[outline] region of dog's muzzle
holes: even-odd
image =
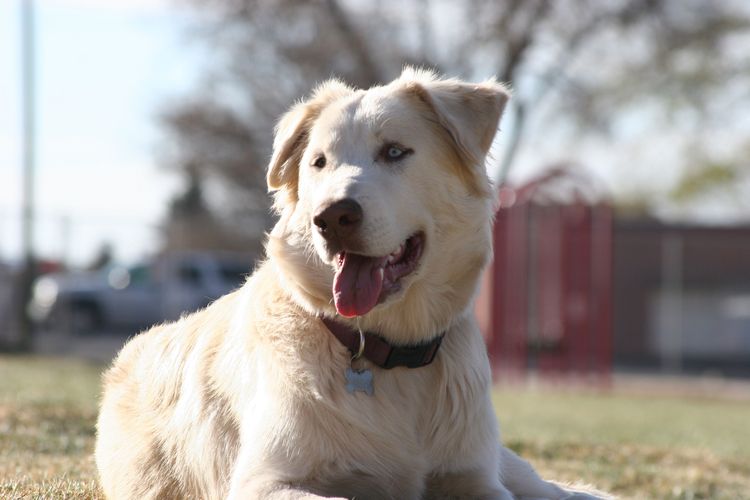
[[[325,205],[317,211],[313,218],[313,223],[316,227],[319,233],[333,249],[352,247],[357,237],[358,231],[362,225],[363,213],[361,205],[353,199],[349,198],[345,198]]]

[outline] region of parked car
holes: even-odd
[[[191,252],[165,255],[149,263],[126,267],[113,265],[94,272],[63,273],[46,275],[37,280],[34,286],[31,308],[32,315],[40,326],[47,329],[69,333],[82,334],[104,331],[136,331],[159,322],[178,318],[183,313],[196,310],[241,285],[251,270],[252,260],[245,256],[225,253],[205,253]]]

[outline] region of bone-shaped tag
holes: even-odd
[[[373,379],[373,375],[370,369],[359,370],[355,370],[350,367],[348,367],[345,374],[346,380],[346,390],[352,394],[358,391],[364,392],[369,396],[374,395]]]

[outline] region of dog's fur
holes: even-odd
[[[105,378],[95,457],[106,496],[118,499],[171,498],[293,499],[332,496],[363,499],[476,498],[564,498],[570,493],[539,478],[530,466],[501,445],[490,396],[490,369],[484,345],[471,310],[479,275],[491,255],[492,190],[483,166],[508,95],[504,87],[492,81],[476,84],[440,79],[429,73],[407,69],[396,82],[362,91],[332,80],[320,86],[310,99],[293,107],[279,122],[267,179],[281,219],[268,237],[267,257],[242,288],[200,311],[137,336],[125,346]],[[418,268],[402,280],[400,290],[356,320],[337,317],[331,294],[337,248],[317,231],[311,219],[320,208],[340,198],[354,198],[363,208],[362,224],[346,250],[373,256],[387,255],[418,230],[426,240]],[[351,355],[320,321],[321,314],[378,334],[394,344],[415,344],[446,333],[434,363],[421,368],[382,369],[363,361],[374,374],[374,395],[346,392],[344,376]],[[384,162],[378,152],[392,142],[414,151],[399,162]],[[324,168],[310,166],[322,151],[328,160]]]

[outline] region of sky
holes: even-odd
[[[185,31],[192,19],[186,8],[154,0],[39,0],[35,2],[37,31],[37,169],[36,174],[37,228],[34,239],[40,256],[53,259],[64,258],[79,264],[91,259],[103,243],[111,242],[121,260],[136,260],[154,250],[158,244],[158,223],[163,218],[168,199],[180,188],[178,178],[157,166],[160,135],[157,116],[166,103],[185,94],[195,81],[202,62],[199,47],[186,41]],[[0,200],[0,260],[15,260],[20,251],[21,155],[20,0],[0,2]]]
[[[169,102],[178,100],[196,86],[210,56],[198,41],[189,41],[187,36],[198,15],[177,0],[35,0],[37,27],[37,169],[35,177],[37,216],[35,239],[38,255],[79,265],[91,261],[104,243],[113,245],[118,260],[129,262],[143,259],[159,248],[160,239],[159,224],[164,218],[169,201],[181,188],[179,177],[158,166],[158,154],[165,141],[157,117]],[[685,138],[678,126],[655,134],[647,113],[638,108],[620,137],[616,151],[610,142],[583,137],[575,138],[546,133],[533,133],[517,157],[511,179],[519,181],[560,160],[581,160],[610,193],[647,189],[664,193],[677,179],[680,149],[673,146]],[[21,152],[20,4],[23,0],[0,1],[0,262],[18,259],[20,250]],[[701,218],[722,222],[738,210],[732,203],[723,204],[713,201],[694,210]],[[730,119],[725,130],[716,128],[717,145],[733,137],[746,138]],[[508,123],[502,123],[499,144],[500,157]],[[536,127],[547,128],[544,119]]]

